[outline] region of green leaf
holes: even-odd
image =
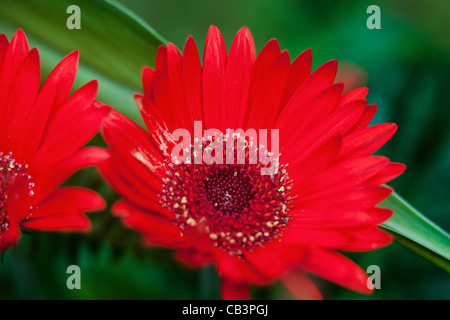
[[[0,15],[0,33],[5,33],[10,37],[19,28],[23,29],[29,39],[30,45],[37,46],[41,53],[41,59],[44,74],[48,74],[55,65],[66,55],[75,50],[80,50],[80,66],[75,85],[77,87],[93,79],[98,79],[100,84],[98,100],[113,105],[116,109],[135,120],[141,120],[133,100],[133,92],[141,92],[141,69],[143,65],[154,66],[157,48],[166,41],[149,26],[138,17],[127,9],[118,4],[102,0],[2,0]],[[72,15],[72,11],[67,12],[67,8],[71,5],[77,5],[80,9],[81,29],[67,29],[67,19]]]
[[[394,235],[394,240],[407,248],[431,262],[437,266],[450,273],[450,235],[428,219],[419,212],[398,195],[395,192],[381,204],[394,210],[394,216],[381,226]]]

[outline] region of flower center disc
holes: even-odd
[[[214,167],[203,182],[202,189],[203,193],[208,201],[214,206],[217,214],[232,217],[238,217],[241,213],[248,212],[250,208],[249,202],[253,196],[254,192],[249,177],[240,169],[231,170],[225,167]]]
[[[176,223],[183,232],[190,228],[201,228],[208,234],[214,245],[232,254],[241,255],[277,238],[283,233],[288,219],[290,197],[288,192],[289,182],[286,171],[282,168],[273,176],[261,175],[261,164],[218,164],[206,165],[184,164],[174,165],[170,164],[170,170],[164,184],[161,200],[162,205],[172,211],[177,219]]]

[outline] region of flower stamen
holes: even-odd
[[[163,179],[164,186],[161,197],[161,204],[174,213],[177,225],[183,234],[188,228],[201,227],[215,246],[226,251],[231,254],[241,255],[278,238],[283,232],[289,219],[289,209],[291,200],[289,192],[291,182],[283,166],[275,175],[261,175],[261,164],[175,164],[170,163],[167,178]]]
[[[12,152],[5,154],[2,152],[0,152],[0,237],[10,226],[10,219],[7,211],[8,189],[17,179],[22,179],[26,184],[28,188],[28,194],[30,197],[34,195],[34,189],[33,191],[34,184],[32,181],[31,176],[27,174],[28,165],[24,165],[17,163],[12,154]]]

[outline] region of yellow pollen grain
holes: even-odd
[[[193,218],[189,218],[188,220],[187,218],[186,224],[190,225],[191,226],[196,226],[197,224],[197,223]]]
[[[241,236],[242,238],[243,234],[242,232],[238,232],[237,234],[236,232],[236,236],[240,238]]]
[[[213,233],[210,233],[209,237],[213,240],[217,240],[218,238],[217,234]]]
[[[185,195],[183,198],[182,196],[181,203],[183,204],[187,203],[187,198]]]

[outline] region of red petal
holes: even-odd
[[[249,263],[252,264],[254,268],[258,269],[261,274],[264,274],[267,279],[272,279],[278,277],[290,268],[298,264],[304,258],[304,251],[296,246],[290,246],[278,241],[274,241],[267,244],[263,247],[259,247],[249,253],[246,253],[245,256]]]
[[[257,128],[258,123],[254,123],[254,121],[249,119],[250,116],[258,122],[259,118],[251,115],[251,113],[260,110],[260,106],[255,103],[255,107],[251,106],[253,100],[258,99],[261,94],[265,95],[270,88],[269,82],[274,78],[267,76],[267,72],[274,73],[273,76],[279,76],[276,70],[279,68],[272,66],[280,55],[280,49],[276,39],[272,39],[264,46],[254,62],[251,72],[251,77],[248,100],[248,104],[244,121],[244,128]],[[269,110],[275,109],[277,114],[279,110],[271,105]],[[261,128],[268,128],[270,127],[265,125]],[[273,123],[273,119],[271,119],[269,123]],[[286,58],[280,59],[280,62]],[[260,111],[257,115],[261,115]],[[271,96],[276,98],[276,95]]]
[[[299,101],[308,102],[333,84],[337,69],[337,60],[331,60],[321,66],[316,70],[305,80],[302,83],[291,96],[284,107],[282,113],[290,115],[297,114],[297,105]],[[276,123],[278,128],[282,128],[291,120],[287,118],[277,119]]]
[[[255,61],[256,57],[256,50],[254,42],[252,35],[250,31],[247,27],[243,27],[240,31],[242,31],[245,35],[247,39],[249,45],[251,61],[252,63]]]
[[[49,126],[38,151],[33,161],[34,165],[40,170],[40,174],[44,174],[55,165],[75,153],[84,145],[98,132],[102,120],[106,117],[110,110],[109,107],[102,105],[94,105],[92,104],[96,91],[96,84],[93,90],[80,88],[81,93],[74,93],[70,99],[63,105]],[[72,108],[72,113],[67,112],[66,108]],[[84,123],[81,131],[79,123]],[[84,87],[89,87],[89,83]]]
[[[292,217],[289,221],[289,227],[297,227],[301,229],[328,229],[345,228],[357,226],[373,224],[374,225],[379,223],[380,220],[370,214],[362,211],[314,211],[308,210],[296,211],[294,210],[291,214]]]
[[[364,88],[360,88],[354,89],[350,91],[343,95],[341,99],[338,107],[340,107],[350,102],[351,102],[364,99],[366,98],[368,92],[368,88],[362,87]]]
[[[297,108],[295,114],[289,114],[288,109],[284,109],[279,116],[275,126],[282,129],[283,134],[282,147],[291,146],[301,139],[313,128],[319,126],[323,119],[329,115],[336,106],[342,93],[343,88],[343,84],[336,84],[323,91],[312,99],[306,100],[302,96],[298,101],[292,102],[296,104]]]
[[[19,240],[21,236],[21,234],[20,230],[17,225],[16,227],[11,227],[5,231],[0,235],[0,252],[4,252],[5,251],[16,244]]]
[[[378,185],[386,183],[394,179],[400,175],[406,170],[406,166],[404,164],[391,162],[379,172],[366,182],[366,184]]]
[[[149,99],[139,94],[135,94],[134,98],[140,112],[148,130],[149,134],[149,139],[155,150],[161,154],[159,155],[165,158],[170,156],[170,152],[176,144],[173,140],[172,134],[170,133],[165,121],[164,122],[163,117],[159,112],[153,102]]]
[[[0,34],[0,74],[3,66],[3,61],[7,51],[9,44],[8,38],[7,38],[5,34]]]
[[[203,113],[204,111],[205,128],[215,128],[225,132],[226,127],[225,118],[225,68],[227,57],[226,48],[221,34],[217,27],[211,26],[207,35],[204,53],[202,81]]]
[[[37,189],[33,199],[38,204],[42,199],[46,197],[58,186],[68,178],[76,171],[82,168],[98,164],[103,161],[109,158],[109,152],[105,149],[97,147],[87,147],[80,150],[71,157],[68,158],[54,167],[44,176],[38,177],[42,179],[42,183],[37,183],[41,186]]]
[[[319,250],[311,250],[309,255],[305,263],[304,268],[307,271],[336,283],[342,286],[364,294],[369,294],[373,291],[367,287],[367,282],[368,276],[359,266],[349,259],[342,255],[331,251]]]
[[[138,192],[157,203],[161,200],[156,195],[162,190],[162,180],[153,174],[153,173],[147,166],[142,163],[143,160],[139,157],[140,160],[137,160],[140,153],[135,152],[132,154],[121,153],[119,154],[114,151],[116,150],[111,150],[111,162],[112,166],[127,184],[133,186],[134,192]]]
[[[102,133],[105,140],[111,147],[112,152],[122,161],[129,165],[125,172],[131,172],[135,170],[138,172],[137,177],[144,173],[145,183],[150,183],[153,188],[159,188],[161,185],[161,178],[165,176],[166,168],[164,164],[164,160],[156,149],[155,150],[150,142],[149,134],[134,122],[117,112],[112,111],[110,115],[104,120]]]
[[[182,249],[185,253],[192,252],[197,252],[198,258],[202,257],[207,259],[202,261],[205,264],[210,264],[213,258],[215,262],[221,254],[230,256],[229,254],[221,250],[214,246],[212,241],[208,234],[205,230],[206,224],[202,222],[196,225],[198,226],[188,228],[184,230],[183,235],[184,243]],[[184,254],[178,255],[179,259],[182,256],[186,256]],[[190,261],[184,261],[189,263]]]
[[[163,45],[160,45],[157,50],[156,60],[155,67],[156,72],[162,71],[167,72],[167,47]]]
[[[258,82],[258,79],[262,78],[267,71],[270,67],[281,54],[279,45],[276,39],[272,39],[264,46],[259,54],[256,59],[253,65],[251,75],[251,81],[250,96],[255,96],[254,90],[257,88],[253,85]]]
[[[353,127],[353,128],[349,130],[348,134],[351,134],[358,130],[365,128],[369,125],[373,118],[377,110],[377,105],[367,105],[365,110],[363,114],[356,124]]]
[[[220,256],[217,262],[217,268],[220,275],[229,279],[237,282],[245,280],[250,282],[259,284],[264,283],[270,279],[264,274],[260,272],[259,268],[235,255],[231,255],[227,252],[221,251],[219,252]]]
[[[1,106],[7,110],[0,126],[2,130],[1,136],[5,138],[5,150],[13,151],[18,161],[23,161],[22,153],[17,150],[18,144],[27,121],[28,117],[36,99],[40,84],[40,71],[39,54],[37,49],[33,49],[27,56],[21,66],[12,83],[11,92],[11,98],[8,105]]]
[[[193,125],[191,118],[188,114],[188,110],[184,101],[184,93],[181,97],[175,92],[182,92],[181,83],[173,83],[169,74],[163,71],[157,71],[153,84],[153,89],[154,103],[162,117],[170,132],[171,132],[179,128],[190,129]]]
[[[289,56],[287,52],[283,52],[269,65],[267,65],[265,70],[261,70],[261,72],[253,71],[259,74],[259,78],[252,78],[252,82],[248,102],[248,112],[245,127],[249,128],[262,129],[272,128],[274,122],[281,109],[281,105],[282,99],[289,73]],[[261,68],[265,66],[265,62],[260,61]],[[267,54],[268,61],[271,57]]]
[[[79,211],[81,216],[81,211],[85,212],[88,211],[99,211],[105,209],[106,203],[100,195],[91,190],[78,187],[63,187],[53,191],[49,197],[39,204],[30,216],[30,220],[41,219],[70,212],[74,212]]]
[[[142,76],[142,84],[145,97],[146,96],[149,98],[153,98],[151,93],[152,83],[154,79],[155,75],[155,71],[152,69],[148,67],[143,67],[141,72]]]
[[[173,220],[165,216],[155,214],[149,211],[144,211],[124,201],[119,201],[114,206],[112,210],[113,214],[122,218],[124,224],[142,233],[146,239],[148,241],[166,246],[174,247],[178,247],[183,240],[180,236],[180,229],[174,225]]]
[[[75,78],[78,67],[79,59],[79,54],[78,49],[68,55],[57,65],[48,78],[50,81],[49,85],[56,85],[57,89],[55,93],[55,96],[52,109],[51,110],[50,115],[55,114],[66,101],[72,88]],[[50,80],[53,76],[55,78]],[[56,84],[52,81],[58,82]]]
[[[345,157],[350,157],[354,158],[359,157],[366,156],[371,154],[377,150],[387,142],[393,135],[397,129],[397,125],[392,123],[384,123],[365,128],[355,132],[348,136],[344,137],[341,150],[340,152],[340,156]]]
[[[18,227],[24,218],[29,215],[30,211],[31,201],[29,186],[29,181],[25,179],[16,177],[7,187],[6,192],[6,211],[8,215],[10,221],[10,225],[14,227]]]
[[[117,167],[118,160],[109,160],[101,163],[99,166],[100,171],[105,178],[120,195],[138,207],[155,212],[163,213],[164,212],[163,208],[156,199],[158,194],[152,189],[148,187],[142,187],[145,181],[138,181],[132,176],[134,175],[127,174],[127,170],[123,170],[123,167]],[[139,183],[140,189],[133,185],[133,183]]]
[[[370,208],[365,211],[371,216],[374,221],[374,224],[378,225],[385,221],[391,217],[393,213],[392,209],[387,208],[373,207],[375,208]]]
[[[247,36],[248,30],[242,28],[237,34],[231,46],[230,53],[226,67],[225,76],[225,114],[226,128],[236,129],[242,127],[247,104],[247,100],[249,92],[250,82],[250,73],[252,65],[252,59]]]
[[[299,269],[286,272],[281,279],[284,285],[297,299],[302,300],[322,300],[322,296],[317,288],[308,276],[303,272]]]
[[[350,237],[350,242],[343,246],[337,246],[336,249],[348,251],[363,251],[374,250],[387,245],[391,243],[393,239],[391,235],[383,231],[373,227],[369,227],[365,228],[350,229],[344,232]]]
[[[47,128],[47,136],[51,134],[50,127],[52,130],[59,131],[66,126],[66,122],[72,117],[80,114],[91,109],[96,97],[98,90],[98,80],[93,80],[86,84],[76,91],[61,105],[54,106],[53,111],[54,109],[53,115],[50,117],[48,125],[50,128]]]
[[[203,267],[215,263],[217,258],[215,254],[207,251],[200,251],[193,247],[190,247],[185,249],[179,250],[176,254],[176,258],[182,262],[190,266],[195,267]]]
[[[290,227],[288,224],[281,239],[281,243],[303,247],[320,247],[335,248],[339,246],[343,246],[349,242],[349,237],[340,231],[334,230],[306,229],[302,229],[295,227]]]
[[[355,123],[359,119],[365,108],[365,103],[362,101],[357,101],[340,108],[324,119],[315,127],[312,127],[310,131],[303,137],[296,142],[296,148],[291,149],[297,149],[298,159],[299,162],[310,156],[310,154],[325,143],[327,143],[330,139],[334,139],[338,136],[344,135]],[[281,152],[288,151],[285,147]],[[283,137],[283,131],[279,134]],[[282,141],[282,145],[287,145]]]
[[[11,93],[11,85],[13,84],[13,80],[24,60],[29,52],[28,42],[26,36],[20,28],[14,35],[4,55],[2,68],[0,71],[0,83],[2,84],[0,87],[0,105],[5,106],[9,100]],[[0,119],[4,119],[5,108],[2,107],[0,110]]]
[[[45,201],[38,205],[29,217],[20,224],[28,229],[51,231],[77,231],[86,232],[91,230],[91,225],[90,221],[84,214],[84,212],[93,211],[98,211],[104,209],[106,205],[102,197],[96,193],[87,189],[75,187],[64,187],[54,191]]]
[[[90,220],[79,212],[61,212],[60,214],[56,215],[49,216],[44,218],[37,218],[22,222],[22,226],[30,229],[44,231],[60,231],[75,232],[73,231],[82,232],[89,232],[91,229],[91,225]]]
[[[322,196],[340,192],[354,188],[362,184],[367,185],[366,181],[382,170],[389,162],[389,158],[378,156],[371,156],[368,157],[353,159],[339,163],[327,169],[320,171],[315,175],[309,177],[308,181],[299,181],[299,191],[306,196],[313,194],[316,196]]]
[[[299,197],[293,201],[296,208],[301,209],[320,210],[318,209],[329,210],[342,210],[358,211],[367,209],[377,204],[386,198],[393,191],[390,188],[382,186],[364,186],[353,190],[335,194],[324,197],[320,197],[310,196],[309,198],[303,197]]]
[[[47,124],[49,116],[52,106],[59,107],[66,99],[71,89],[75,77],[78,64],[78,52],[75,51],[64,58],[55,68],[48,77],[39,93],[35,103],[31,111],[26,124],[24,127],[20,143],[18,149],[25,153],[24,158],[31,160],[31,158],[36,152]]]
[[[300,94],[306,94],[311,98],[333,84],[336,75],[337,69],[337,60],[330,60],[315,70],[302,84],[294,93],[293,96]]]
[[[248,284],[247,282],[236,282],[224,277],[222,279],[222,299],[225,300],[250,300],[250,294]]]
[[[186,102],[188,109],[192,115],[192,119],[195,121],[204,121],[202,107],[202,69],[197,47],[193,38],[189,36],[184,47],[182,65],[183,79]]]
[[[308,49],[302,52],[294,61],[291,66],[290,70],[290,74],[288,79],[283,101],[283,104],[285,104],[296,90],[306,78],[310,75],[312,64],[312,53],[310,47]]]
[[[302,150],[296,149],[296,152],[288,152],[291,150],[286,150],[282,155],[285,163],[289,163],[291,176],[294,181],[301,181],[306,180],[311,175],[321,171],[329,166],[336,161],[336,157],[340,149],[342,138],[339,136],[331,139],[320,146],[310,153],[310,155],[306,157],[302,154]],[[294,182],[294,188],[297,186]]]
[[[177,115],[177,119],[182,120],[177,122],[177,128],[182,128],[190,130],[192,133],[193,129],[193,122],[192,113],[189,112],[185,99],[185,90],[183,85],[182,62],[182,57],[179,51],[173,43],[169,43],[167,48],[167,52],[168,74],[170,79],[171,85],[171,95],[174,102],[170,107],[171,117],[175,114]]]

